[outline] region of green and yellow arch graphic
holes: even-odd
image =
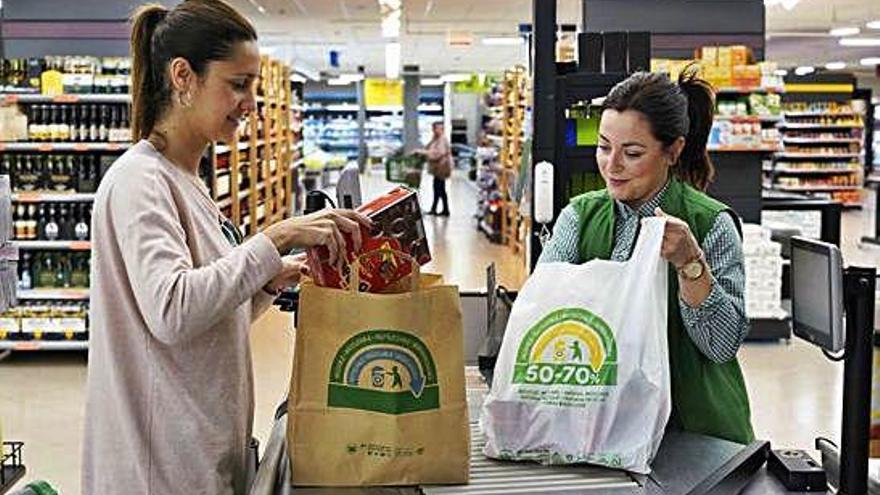
[[[582,308],[561,308],[549,313],[527,331],[518,349],[512,382],[537,385],[555,385],[600,386],[615,385],[617,380],[617,348],[614,334],[606,322],[592,312]]]
[[[401,414],[439,408],[439,390],[435,362],[427,346],[417,336],[397,330],[370,330],[356,334],[340,347],[331,365],[328,394],[328,406],[394,414]]]

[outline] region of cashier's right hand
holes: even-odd
[[[352,210],[338,209],[325,209],[307,215],[292,217],[276,223],[272,225],[263,231],[272,241],[281,253],[285,253],[294,248],[306,248],[318,246],[326,246],[329,252],[331,264],[336,264],[339,259],[339,254],[345,250],[345,240],[342,233],[348,233],[353,241],[355,251],[360,249],[362,240],[360,228],[361,224],[369,229],[373,226],[371,221],[363,215]]]

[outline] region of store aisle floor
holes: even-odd
[[[5,438],[26,441],[24,456],[29,469],[27,479],[43,478],[52,482],[65,495],[78,495],[78,487],[86,362],[85,354],[49,353],[13,354],[0,363],[0,415]],[[739,353],[752,402],[753,420],[759,438],[771,438],[775,447],[811,448],[816,435],[839,439],[842,365],[826,360],[818,350],[794,338],[791,342],[747,343]],[[475,228],[473,218],[475,191],[463,178],[456,176],[451,180],[449,190],[452,216],[448,218],[426,217],[425,225],[435,259],[427,269],[444,273],[449,281],[468,291],[484,287],[485,265],[494,260],[498,265],[500,282],[518,288],[524,276],[520,260],[507,248],[489,243]],[[290,376],[293,334],[290,315],[272,310],[256,324],[252,333],[256,395],[255,435],[264,443],[272,424],[275,410],[286,395]],[[844,214],[844,255],[849,262],[880,264],[880,248],[860,248],[855,240],[864,233],[872,211],[865,211]],[[374,172],[362,179],[366,198],[390,188],[379,172]],[[422,206],[430,207],[430,183],[427,177],[423,183]]]

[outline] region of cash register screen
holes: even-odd
[[[842,275],[839,252],[835,246],[815,241],[800,240],[792,243],[791,261],[792,267],[792,320],[794,332],[798,336],[833,352],[838,351],[842,346],[842,299],[841,295]]]

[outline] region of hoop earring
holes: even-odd
[[[186,92],[187,93],[178,93],[177,98],[178,98],[178,102],[182,107],[187,108],[191,107],[192,103],[192,97],[190,93]]]

